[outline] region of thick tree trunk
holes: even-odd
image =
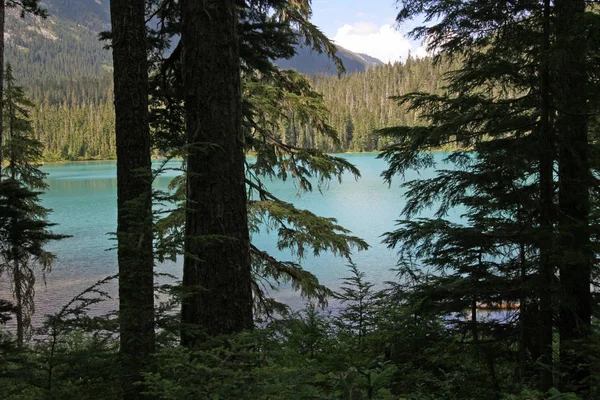
[[[586,35],[577,36],[582,26],[582,18],[585,11],[585,0],[555,0],[557,44],[557,60],[555,97],[558,110],[557,126],[559,149],[559,207],[561,304],[559,325],[561,365],[564,378],[561,387],[566,391],[574,391],[586,399],[589,394],[589,383],[590,367],[581,341],[589,335],[591,323],[591,295],[590,290],[591,268],[589,221],[589,186],[590,178],[588,148],[588,117],[586,113]]]
[[[540,152],[540,225],[539,246],[540,256],[539,267],[538,286],[540,306],[539,331],[540,359],[540,388],[544,393],[553,386],[553,312],[552,295],[555,276],[555,270],[551,255],[552,251],[553,235],[553,201],[554,181],[553,177],[554,149],[553,137],[550,125],[550,98],[548,57],[550,46],[550,0],[544,0],[544,18],[541,68],[540,73],[540,115],[539,130]]]
[[[152,180],[148,115],[148,68],[146,50],[146,32],[144,12],[144,0],[112,0],[110,4],[113,38],[114,82],[116,126],[118,200],[118,226],[117,230],[118,244],[119,282],[120,348],[123,365],[123,386],[125,398],[139,398],[138,390],[132,383],[140,379],[139,373],[147,364],[154,347],[153,255],[152,248]]]
[[[251,271],[244,166],[244,141],[241,126],[241,96],[239,42],[237,32],[238,17],[235,0],[183,0],[181,4],[182,18],[183,64],[188,150],[186,233],[183,283],[186,293],[182,306],[182,344],[191,346],[205,335],[229,334],[251,328],[253,324],[252,312]]]

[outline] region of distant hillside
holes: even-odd
[[[276,63],[280,68],[289,69],[294,69],[301,73],[314,75],[315,74],[324,74],[337,75],[338,71],[332,60],[324,54],[320,54],[311,50],[310,48],[298,46],[296,55],[292,58],[288,60],[277,60]],[[342,47],[338,46],[338,56],[341,58],[347,73],[358,72],[362,72],[370,68],[385,64],[383,62],[373,57],[363,54],[355,53]]]
[[[109,29],[110,27],[110,19],[109,0],[45,0],[44,5],[48,10],[51,15],[54,15],[64,20],[68,20],[77,24],[82,25],[96,32]]]
[[[50,17],[44,20],[36,17],[28,16],[22,20],[17,10],[11,8],[6,17],[6,36],[5,61],[11,63],[19,81],[27,85],[35,82],[53,80],[75,80],[99,76],[110,70],[112,65],[110,52],[102,48],[104,44],[98,41],[98,33],[109,27],[108,2],[99,0],[54,0],[44,3],[50,13]]]
[[[98,41],[98,32],[110,29],[109,0],[48,0],[43,3],[51,15],[45,20],[29,16],[22,20],[15,9],[9,10],[6,23],[6,46],[5,53],[6,61],[11,63],[20,82],[28,86],[44,81],[83,80],[103,75],[111,71],[111,53],[103,48],[104,44]],[[324,74],[337,75],[338,72],[334,64],[326,55],[313,52],[305,47],[298,46],[298,54],[290,60],[278,60],[277,64],[282,68],[290,68],[306,74]],[[338,53],[348,73],[365,70],[384,63],[367,55],[355,53],[340,47]]]

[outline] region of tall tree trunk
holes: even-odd
[[[555,273],[551,255],[553,238],[553,198],[554,182],[553,178],[554,146],[550,123],[550,108],[551,104],[549,83],[550,79],[548,60],[550,45],[550,0],[544,0],[543,31],[540,78],[540,119],[539,123],[540,159],[540,222],[539,249],[540,253],[538,285],[540,306],[539,340],[540,350],[540,388],[544,393],[553,386],[553,351],[552,346],[553,340],[553,311],[552,296]]]
[[[589,218],[590,201],[589,196],[590,175],[588,150],[586,92],[587,75],[586,70],[586,37],[577,33],[581,32],[583,14],[585,13],[585,0],[556,0],[557,67],[556,71],[555,96],[558,112],[557,126],[559,149],[559,226],[561,302],[559,327],[561,364],[564,380],[561,385],[563,390],[576,392],[586,399],[589,394],[589,386],[590,366],[581,343],[589,334],[591,325],[591,295],[590,291],[591,269]]]
[[[114,82],[116,126],[118,211],[118,226],[117,230],[118,246],[119,283],[120,349],[123,366],[123,388],[125,398],[140,398],[139,389],[132,384],[140,379],[140,372],[147,364],[154,347],[153,251],[152,246],[152,180],[148,110],[148,68],[146,50],[146,36],[144,0],[112,0],[110,4],[113,40]]]
[[[531,333],[529,330],[529,309],[528,298],[529,292],[527,288],[527,271],[525,249],[525,244],[521,243],[520,246],[520,268],[521,266],[520,280],[519,313],[519,337],[518,344],[519,366],[519,376],[522,382],[526,379],[527,371],[527,344],[530,339]]]
[[[5,41],[4,37],[5,25],[6,0],[0,0],[0,183],[2,180],[3,152],[3,121],[4,99],[4,53]]]
[[[186,292],[182,305],[182,344],[191,346],[205,335],[229,334],[251,328],[253,324],[252,309],[251,274],[244,165],[244,140],[241,128],[241,96],[239,42],[237,31],[238,15],[235,0],[182,0],[183,79],[185,91],[186,125],[189,150],[188,156],[186,230],[183,283]]]

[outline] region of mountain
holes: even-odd
[[[294,69],[301,73],[308,74],[322,74],[337,75],[338,71],[333,62],[326,54],[320,54],[307,47],[299,46],[296,49],[296,54],[293,58],[286,60],[277,60],[276,63],[280,68],[289,69]],[[380,60],[365,54],[355,53],[338,45],[338,55],[342,61],[347,73],[358,72],[362,72],[370,68],[385,64]]]
[[[104,74],[112,68],[111,55],[98,40],[98,32],[110,29],[109,0],[47,0],[44,5],[51,15],[45,20],[31,16],[21,19],[16,9],[9,9],[6,24],[6,46],[5,53],[6,61],[11,63],[19,81],[28,86],[35,85],[47,81],[69,81],[93,78]],[[296,56],[289,60],[278,60],[277,64],[282,68],[290,68],[306,74],[338,74],[334,64],[326,55],[316,53],[305,47],[298,46]],[[374,66],[382,65],[382,62],[367,55],[355,53],[340,47],[338,54],[342,60],[347,72],[363,71]]]
[[[52,0],[43,4],[51,14],[46,20],[31,16],[20,18],[19,13],[16,9],[8,9],[5,36],[6,43],[5,60],[11,63],[19,81],[23,84],[30,85],[36,82],[52,80],[76,80],[98,76],[110,70],[112,65],[110,52],[102,48],[104,44],[98,41],[98,33],[109,28],[108,0]]]

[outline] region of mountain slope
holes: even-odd
[[[48,0],[44,4],[51,16],[45,20],[31,16],[21,19],[16,9],[9,10],[6,23],[6,61],[11,63],[20,82],[28,86],[44,81],[81,80],[100,76],[111,70],[111,53],[103,48],[104,44],[98,41],[98,32],[110,29],[109,0]],[[296,56],[289,60],[278,60],[277,64],[282,68],[290,68],[306,74],[327,74],[336,75],[338,72],[334,64],[326,55],[316,53],[305,47],[298,46]],[[340,47],[338,53],[348,73],[365,70],[384,63],[367,55],[355,53]]]
[[[98,76],[111,68],[112,63],[109,51],[103,49],[103,43],[98,41],[98,32],[108,28],[107,4],[99,4],[94,0],[54,0],[45,4],[51,14],[46,20],[28,15],[21,19],[16,9],[10,9],[7,14],[5,38],[6,42],[5,53],[5,60],[12,64],[18,80],[27,85],[44,80],[75,80]]]
[[[276,63],[280,68],[289,69],[294,69],[301,73],[308,74],[320,74],[337,75],[338,71],[333,61],[324,54],[320,54],[311,50],[310,48],[298,46],[296,49],[297,54],[289,60],[277,60]],[[347,73],[358,72],[362,72],[370,68],[385,64],[379,60],[365,54],[355,53],[338,45],[338,55],[342,60],[344,66]]]

